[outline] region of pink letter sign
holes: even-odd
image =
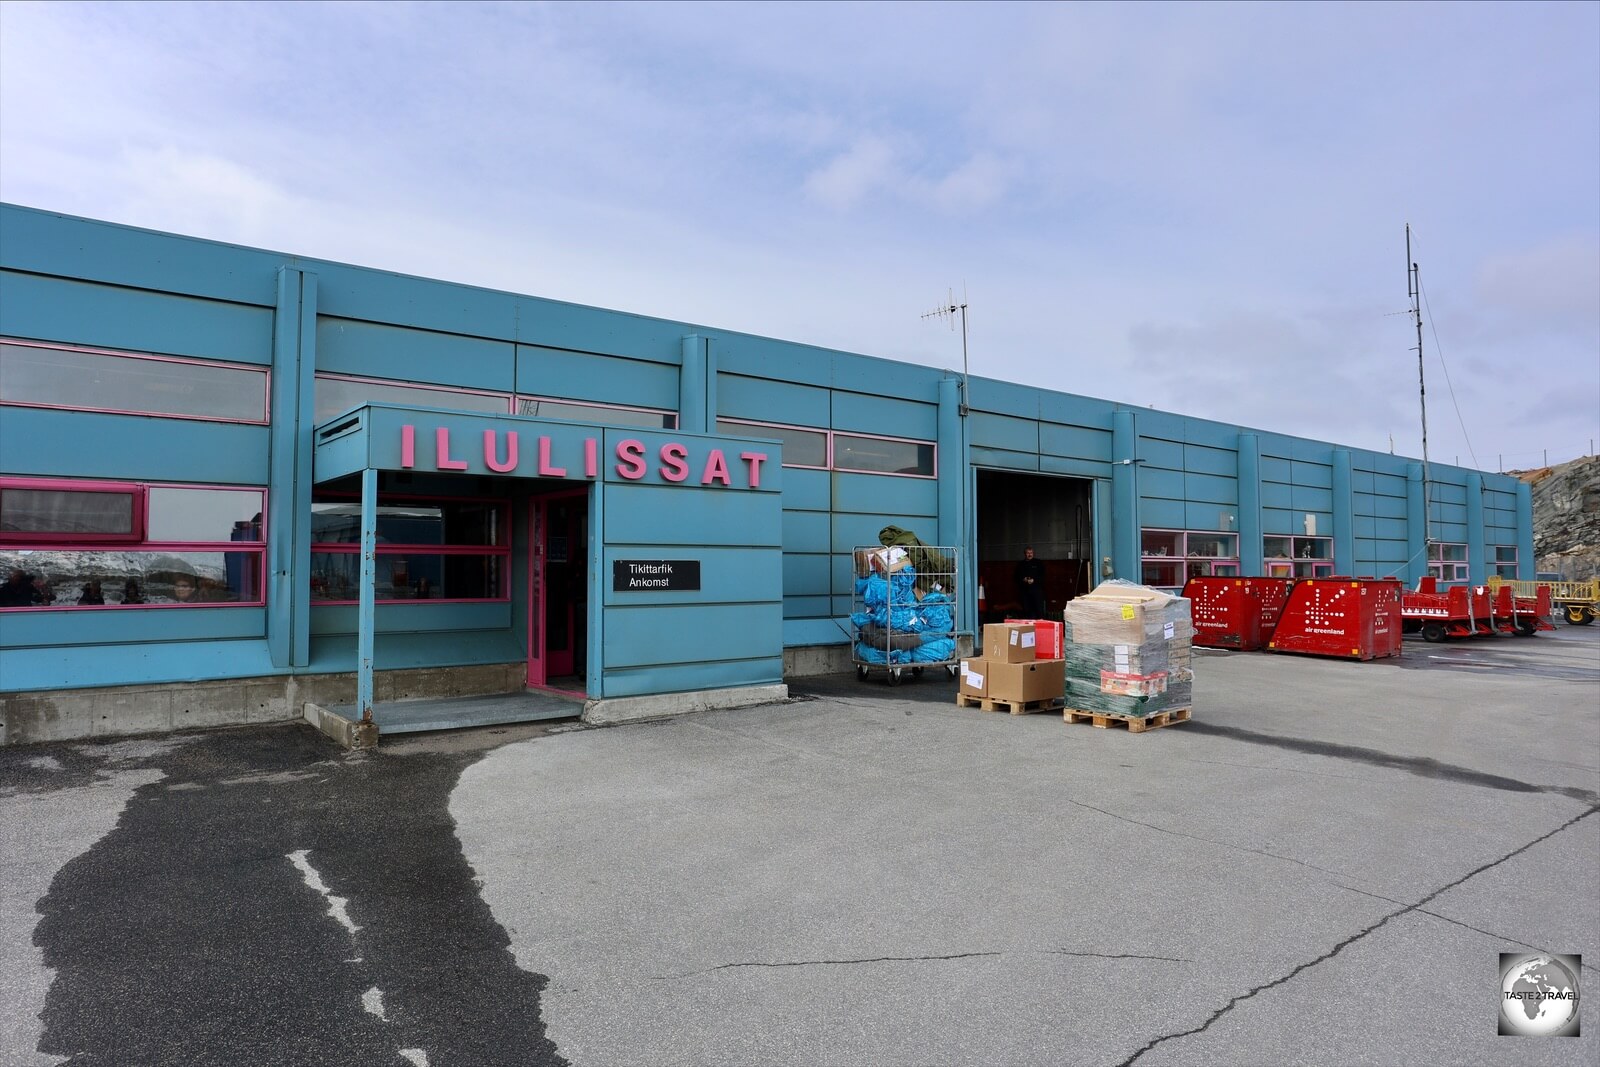
[[[452,460],[449,456],[449,429],[440,426],[436,431],[436,469],[443,470],[466,470],[470,467],[466,460]]]
[[[497,432],[493,430],[485,430],[483,436],[485,464],[490,470],[499,473],[508,473],[516,468],[518,461],[518,434],[514,431],[508,431],[507,458],[503,464],[498,462]]]

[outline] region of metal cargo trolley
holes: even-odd
[[[858,678],[865,681],[873,672],[883,672],[889,685],[899,685],[904,675],[920,676],[927,668],[944,668],[952,678],[957,674],[962,636],[972,636],[959,628],[959,547],[918,545],[865,546],[854,549],[854,591],[851,620],[852,659]]]

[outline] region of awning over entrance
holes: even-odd
[[[592,611],[590,648],[600,653],[597,696],[632,697],[782,682],[782,534],[780,445],[770,441],[371,403],[326,421],[313,430],[313,482],[318,485],[358,478],[361,490],[360,567],[357,648],[357,710],[370,720],[373,697],[379,472],[418,472],[590,484],[595,487],[585,596],[603,610]],[[670,560],[695,576],[692,584],[615,578]]]

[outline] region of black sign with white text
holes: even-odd
[[[613,590],[618,592],[663,590],[670,591],[698,591],[701,587],[700,560],[614,560],[613,565]]]

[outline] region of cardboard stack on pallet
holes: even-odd
[[[961,660],[958,705],[981,704],[985,710],[999,710],[1002,704],[1014,712],[1058,708],[1064,689],[1065,660],[1058,658],[1038,658],[1038,635],[1033,623],[1017,623],[989,624],[983,627],[983,658]]]
[[[1067,708],[1125,718],[1143,718],[1192,706],[1192,626],[1189,600],[1124,581],[1110,581],[1067,603],[1065,614],[1065,696]]]

